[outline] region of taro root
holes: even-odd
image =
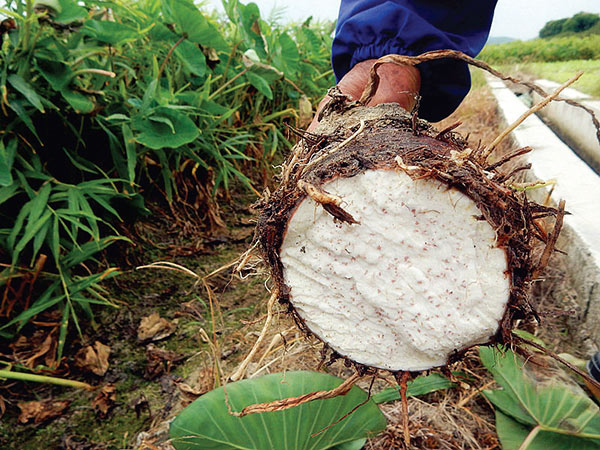
[[[368,108],[337,93],[324,111],[320,125],[297,144],[285,164],[279,188],[265,201],[257,230],[261,251],[269,266],[279,301],[286,305],[300,327],[324,342],[334,358],[344,358],[363,372],[381,368],[395,372],[417,371],[446,366],[474,345],[510,342],[514,320],[536,315],[527,300],[528,287],[539,272],[531,256],[535,238],[548,244],[541,262],[546,264],[562,222],[562,211],[529,202],[524,194],[503,184],[508,175],[500,171],[510,157],[490,165],[483,149],[471,149],[459,135],[450,131],[439,133],[425,121],[415,118],[394,103]],[[545,233],[538,219],[550,215],[559,215],[553,233]]]

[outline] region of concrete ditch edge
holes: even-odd
[[[565,217],[562,241],[562,246],[566,245],[569,274],[572,278],[582,312],[581,322],[593,341],[596,349],[600,348],[600,177],[566,145],[536,116],[531,116],[511,134],[517,146],[531,146],[534,150],[524,157],[533,165],[530,174],[533,178],[546,181],[555,180],[551,198],[556,202],[563,198],[566,202],[566,208],[572,214]],[[487,81],[498,104],[498,108],[507,123],[512,123],[528,109],[501,81],[487,77]],[[537,201],[542,201],[549,192],[549,188],[530,191]]]

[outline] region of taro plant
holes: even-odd
[[[368,436],[373,436],[385,428],[386,420],[376,404],[397,400],[401,397],[397,388],[388,388],[369,398],[365,392],[355,386],[345,395],[311,402],[280,411],[258,413],[238,418],[235,414],[248,405],[304,395],[311,391],[334,389],[341,384],[341,379],[324,373],[304,371],[282,372],[228,384],[203,395],[180,413],[172,423],[170,429],[171,444],[178,450],[205,448],[225,450],[232,449],[265,450],[286,448],[290,450],[311,449],[360,450],[364,445]],[[452,383],[440,374],[436,373],[409,381],[407,395],[416,396],[451,387]]]
[[[144,205],[150,199],[192,211],[191,217],[208,230],[223,224],[213,206],[216,200],[227,200],[229,189],[246,188],[255,192],[262,188],[274,163],[291,144],[283,121],[299,126],[297,108],[319,98],[334,81],[329,68],[330,28],[306,22],[293,30],[265,23],[255,4],[243,5],[237,0],[226,1],[227,19],[206,15],[190,0],[141,0],[126,3],[85,0],[10,0],[0,13],[10,26],[2,27],[0,63],[0,246],[2,293],[0,335],[5,338],[15,335],[30,320],[45,310],[59,308],[61,315],[59,361],[70,323],[79,329],[81,311],[92,317],[92,304],[115,305],[103,292],[98,282],[118,273],[113,264],[100,263],[100,252],[120,239],[118,221],[129,221],[149,212]]]
[[[528,374],[522,359],[510,350],[485,347],[480,347],[479,352],[483,363],[499,385],[500,389],[483,391],[484,396],[495,406],[496,428],[504,450],[568,449],[587,449],[600,448],[600,410],[595,402],[581,392],[573,391],[570,387],[555,380],[540,383]]]

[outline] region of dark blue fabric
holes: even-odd
[[[413,56],[432,50],[447,49],[458,50],[475,57],[484,46],[488,36],[496,0],[342,0],[332,51],[332,64],[338,82],[357,62],[390,54],[399,54]],[[422,82],[419,116],[431,121],[441,120],[453,112],[470,89],[470,76],[467,64],[450,58],[418,64]]]

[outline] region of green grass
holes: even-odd
[[[513,41],[505,43],[485,46],[479,58],[491,64],[503,64],[527,62],[540,62],[581,60],[600,59],[600,34],[590,34],[588,35],[572,35],[541,39],[535,39],[527,41]]]
[[[563,83],[573,76],[578,70],[583,70],[584,74],[572,87],[578,90],[594,97],[600,98],[600,60],[570,60],[572,61],[552,62],[534,62],[505,66],[500,69],[506,73],[514,73],[523,72],[537,77],[551,80],[559,83]]]

